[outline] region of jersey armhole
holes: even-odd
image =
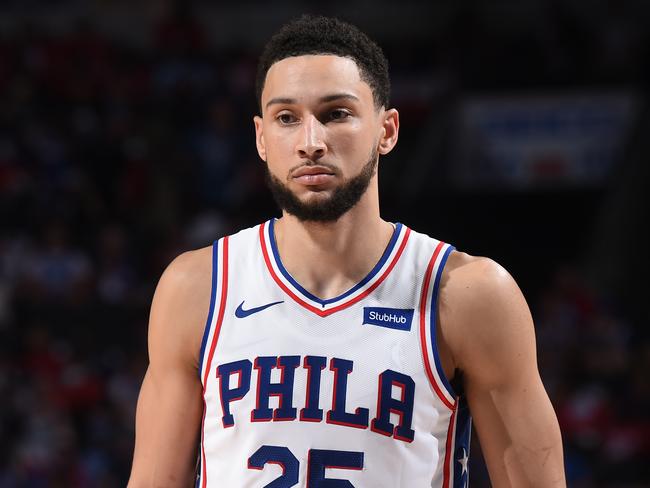
[[[204,389],[207,382],[206,374],[209,370],[210,365],[218,339],[226,301],[228,280],[228,236],[215,241],[212,246],[212,268],[211,291],[210,305],[202,339],[199,357],[199,366],[198,370]]]
[[[422,293],[420,303],[420,336],[422,353],[427,376],[433,389],[442,402],[451,410],[455,410],[458,396],[444,372],[438,350],[436,334],[437,320],[438,298],[441,279],[446,262],[454,247],[443,242],[438,242],[428,264],[422,286]]]

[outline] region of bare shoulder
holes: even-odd
[[[499,264],[490,258],[474,256],[461,252],[452,252],[449,257],[443,275],[441,292],[447,300],[461,300],[466,307],[470,305],[479,306],[494,306],[493,299],[500,297],[507,299],[507,295],[520,293],[519,289],[511,275]]]
[[[455,307],[456,312],[473,314],[506,308],[512,305],[521,305],[522,295],[515,281],[505,268],[492,259],[474,256],[461,252],[455,252],[450,255],[442,278],[440,300]]]
[[[182,290],[193,291],[202,284],[196,281],[211,280],[212,264],[212,247],[208,246],[197,250],[187,251],[179,255],[168,265],[163,274],[158,286],[171,286]]]
[[[210,246],[196,250],[185,252],[174,259],[168,266],[160,278],[152,303],[149,330],[149,340],[150,352],[153,353],[152,349],[174,347],[174,353],[181,354],[198,365],[198,357],[203,331],[209,310],[212,278],[212,250]],[[171,350],[166,353],[173,355]],[[151,354],[153,360],[155,355]]]
[[[524,351],[534,355],[534,336],[532,320],[528,306],[515,280],[501,265],[489,258],[472,256],[461,252],[454,252],[449,257],[442,280],[439,301],[441,333],[449,347],[456,367],[463,370],[481,367],[485,364],[498,365],[494,363],[495,357],[511,346],[533,345],[533,350]]]

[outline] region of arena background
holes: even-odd
[[[256,59],[265,40],[285,21],[304,12],[335,15],[359,25],[382,45],[391,63],[393,105],[400,110],[402,126],[398,148],[379,163],[383,215],[445,240],[470,253],[491,256],[511,271],[526,295],[535,317],[541,373],[559,417],[563,434],[567,477],[571,487],[650,487],[650,358],[648,260],[650,122],[647,99],[650,76],[650,3],[642,0],[505,0],[442,2],[370,0],[266,2],[206,2],[0,0],[0,487],[122,487],[127,482],[133,445],[135,402],[146,365],[147,312],[155,284],[166,264],[182,251],[206,245],[219,236],[278,214],[263,184],[263,173],[254,148],[252,116],[257,110],[252,88]],[[470,487],[490,486],[474,440]]]

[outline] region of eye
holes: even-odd
[[[293,123],[297,120],[296,119],[292,114],[285,112],[278,114],[276,118],[281,124],[286,125]]]
[[[342,109],[336,109],[331,111],[329,115],[331,121],[332,120],[342,120],[347,118],[352,115],[346,110]]]

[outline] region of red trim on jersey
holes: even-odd
[[[204,436],[204,430],[205,420],[207,408],[207,404],[204,395],[203,400],[203,405],[204,405],[201,424],[201,477],[202,487],[205,488],[205,482],[203,481],[206,477],[206,469],[205,465],[206,463],[205,459]]]
[[[228,281],[228,236],[223,238],[222,278],[222,287],[221,298],[219,306],[219,311],[211,344],[203,380],[203,393],[204,409],[201,429],[202,435],[201,449],[202,451],[202,488],[205,488],[207,483],[205,450],[203,441],[204,429],[204,425],[207,407],[205,399],[205,394],[209,377],[208,374],[210,370],[213,356],[218,340],[221,327],[223,320],[227,295]]]
[[[444,242],[440,242],[435,249],[427,267],[423,283],[422,292],[420,302],[420,338],[421,342],[423,359],[426,373],[435,392],[440,399],[450,410],[454,410],[455,406],[444,395],[433,374],[428,352],[429,351],[428,344],[426,337],[426,316],[427,318],[426,308],[428,297],[429,286],[434,265],[437,258],[444,246]]]
[[[228,284],[228,235],[223,240],[222,274],[222,287],[221,298],[219,306],[219,311],[211,344],[203,380],[203,390],[205,394],[207,386],[208,374],[210,369],[213,356],[215,350],[224,316]]]
[[[450,467],[453,462],[452,444],[453,433],[455,429],[455,424],[457,408],[453,407],[447,434],[445,458],[443,468],[443,483],[442,488],[449,488],[450,472],[454,470]]]
[[[261,247],[264,260],[271,275],[274,280],[282,290],[300,305],[321,317],[325,317],[349,307],[358,302],[367,296],[379,286],[392,270],[401,256],[408,240],[411,230],[408,228],[405,229],[404,237],[393,259],[382,275],[369,287],[363,292],[354,298],[335,307],[326,310],[320,309],[308,303],[293,293],[277,275],[272,266],[265,240],[264,231],[266,223],[261,223],[259,232]]]

